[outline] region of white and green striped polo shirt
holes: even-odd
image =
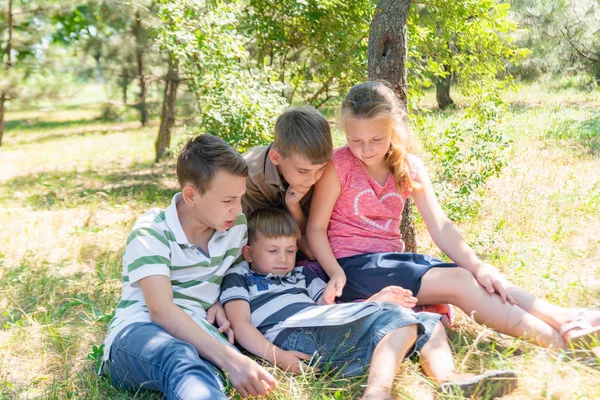
[[[226,272],[241,256],[243,247],[247,242],[247,230],[246,219],[243,214],[239,214],[231,228],[223,232],[216,231],[208,243],[209,257],[198,247],[189,243],[179,221],[176,205],[182,196],[179,192],[173,198],[172,202],[165,210],[153,209],[146,213],[137,220],[127,240],[123,258],[122,297],[116,309],[114,317],[109,325],[108,332],[105,342],[104,359],[108,359],[111,344],[118,332],[131,323],[151,321],[139,282],[143,278],[154,275],[164,275],[170,278],[173,290],[173,301],[187,313],[196,323],[221,341],[227,342],[225,338],[211,325],[205,320],[206,310],[218,300],[220,292],[220,285]]]

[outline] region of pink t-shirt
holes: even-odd
[[[384,186],[379,185],[369,174],[360,161],[354,156],[347,145],[334,150],[333,163],[341,184],[341,192],[333,209],[328,228],[328,238],[336,259],[360,254],[386,252],[403,252],[405,246],[399,229],[405,200],[411,194],[398,192],[391,172]],[[409,160],[411,164],[411,175],[415,180],[418,168],[423,168],[422,161],[415,156],[410,155]]]

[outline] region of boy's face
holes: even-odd
[[[234,175],[224,171],[217,171],[207,191],[202,195],[190,185],[186,185],[183,189],[183,194],[187,204],[191,207],[193,216],[197,222],[209,227],[218,231],[224,231],[230,228],[233,224],[238,214],[242,213],[241,199],[246,189],[246,178]]]
[[[313,164],[303,156],[297,155],[292,155],[289,157],[284,157],[275,149],[270,149],[269,156],[273,164],[277,166],[280,173],[288,184],[299,193],[307,193],[310,189],[321,177],[327,163],[319,164]]]
[[[295,260],[297,249],[297,242],[295,237],[288,237],[266,238],[261,233],[257,233],[251,243],[243,248],[243,253],[245,260],[252,264],[252,270],[265,275],[270,273],[277,276],[282,277],[293,270],[295,266]]]

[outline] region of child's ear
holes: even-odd
[[[280,152],[277,150],[273,148],[269,150],[269,157],[271,161],[274,165],[279,165],[282,157]]]
[[[242,253],[246,261],[250,263],[252,262],[252,253],[251,248],[249,245],[245,245],[242,250]]]
[[[185,202],[188,206],[192,206],[195,204],[196,198],[196,193],[193,186],[189,184],[185,184],[182,190],[182,196]]]

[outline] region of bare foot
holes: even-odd
[[[560,329],[560,333],[568,344],[577,347],[581,346],[586,347],[600,342],[600,311],[596,310],[591,310],[581,309],[579,310],[575,310],[574,317],[571,321],[562,325]]]
[[[363,396],[360,400],[394,400],[391,394],[391,389],[387,388],[377,387],[367,387]]]
[[[438,386],[438,392],[445,394],[457,394],[465,398],[486,396],[485,398],[491,399],[505,395],[516,389],[518,383],[516,374],[511,371],[486,371],[485,373],[477,375],[472,373],[458,374],[453,375],[445,382]]]

